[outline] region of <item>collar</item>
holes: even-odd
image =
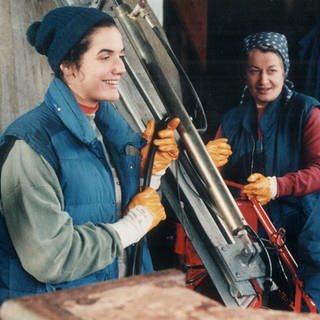
[[[261,117],[259,125],[262,132],[267,128],[272,129],[276,125],[279,112],[281,112],[281,106],[285,103],[287,96],[287,92],[284,88],[278,97],[273,101],[268,104],[264,109],[264,111]],[[245,112],[242,121],[242,125],[246,130],[252,134],[255,134],[257,129],[257,118],[258,112],[254,101],[250,95],[250,99],[246,100],[243,104],[244,110]]]
[[[79,105],[70,90],[63,81],[57,78],[54,78],[51,83],[45,96],[45,101],[48,106],[61,120],[68,129],[80,140],[86,144],[91,144],[96,137],[96,135],[89,122],[85,114],[79,107]]]
[[[86,115],[82,110],[68,87],[66,86],[64,82],[57,78],[54,78],[49,87],[44,99],[49,108],[57,115],[72,134],[85,144],[88,145],[93,144],[96,139],[96,135]],[[95,115],[95,121],[99,130],[103,133],[103,136],[119,150],[122,150],[128,143],[140,149],[145,143],[145,139],[139,134],[135,133],[111,103],[106,101],[101,101],[98,105],[98,109]]]
[[[80,107],[83,112],[87,115],[94,115],[99,108],[99,104],[97,104],[93,107],[91,107],[81,104],[79,104]]]

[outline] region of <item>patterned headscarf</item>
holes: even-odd
[[[258,47],[263,46],[276,50],[280,55],[283,61],[285,70],[285,74],[287,75],[289,71],[290,64],[288,52],[288,44],[285,35],[279,33],[273,32],[261,32],[257,33],[247,36],[244,40],[244,49],[246,53],[253,49]]]
[[[282,34],[274,32],[261,32],[259,33],[251,34],[244,39],[244,50],[246,54],[251,50],[260,46],[268,47],[277,51],[281,57],[283,61],[286,76],[288,75],[290,64],[288,52],[288,45],[286,36]],[[285,81],[285,101],[288,102],[293,94],[292,90],[294,86],[292,82],[287,79]],[[249,95],[247,85],[245,87],[242,94],[240,103],[242,104],[247,98]]]

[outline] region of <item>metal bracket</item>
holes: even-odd
[[[248,280],[265,276],[265,265],[260,255],[260,246],[256,243],[251,244],[255,250],[256,254],[253,255],[241,241],[239,241],[233,244],[227,244],[216,248],[223,258],[222,260],[225,261],[225,268],[229,271],[233,278],[235,282],[239,281]]]

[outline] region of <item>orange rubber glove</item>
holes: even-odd
[[[249,199],[251,199],[255,197],[258,202],[262,205],[264,205],[268,203],[272,198],[271,183],[269,178],[259,173],[253,173],[253,174],[249,176],[247,180],[249,184],[244,186],[243,190],[242,188],[242,193],[246,194]]]
[[[129,204],[127,209],[128,211],[139,205],[145,207],[152,216],[153,217],[153,221],[148,231],[149,231],[160,223],[160,221],[164,220],[166,219],[166,215],[165,210],[162,204],[161,203],[160,198],[157,192],[152,188],[148,187],[149,188],[145,188],[142,192],[136,194],[133,198]]]
[[[158,147],[155,154],[152,171],[152,174],[155,174],[163,170],[167,169],[171,162],[177,159],[179,154],[179,150],[174,138],[174,131],[178,126],[180,122],[180,118],[172,118],[168,123],[165,129],[158,131],[158,137],[152,142]],[[145,170],[146,163],[151,145],[152,138],[154,134],[155,126],[154,120],[150,120],[147,124],[145,132],[143,133],[143,137],[148,141],[146,145],[141,149],[141,175],[142,177]]]
[[[207,143],[206,148],[210,156],[214,163],[217,168],[224,166],[228,161],[229,157],[232,153],[231,146],[227,143],[228,139],[224,138],[220,138],[218,139],[212,140]]]

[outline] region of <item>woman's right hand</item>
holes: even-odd
[[[228,143],[228,139],[226,138],[220,138],[209,141],[208,144],[207,142],[206,148],[210,156],[214,163],[217,168],[224,166],[228,162],[229,158],[232,153],[231,147]]]

